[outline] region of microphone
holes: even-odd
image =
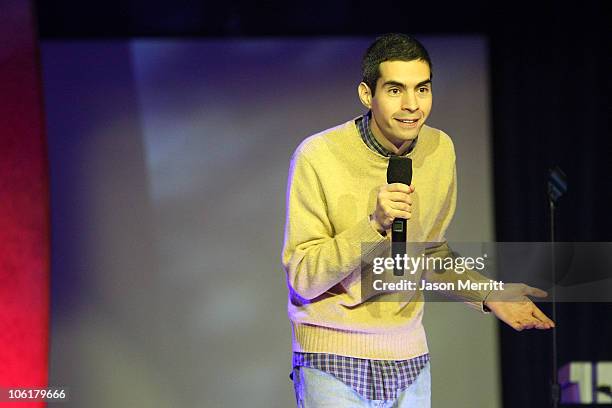
[[[410,158],[401,156],[391,156],[387,170],[387,184],[400,183],[410,185],[412,180],[412,161]],[[392,254],[393,260],[398,255],[402,256],[406,253],[407,227],[407,220],[402,218],[397,218],[393,220],[392,229]],[[404,272],[403,268],[398,268],[398,262],[395,262],[395,266],[393,272],[394,276],[403,276]]]

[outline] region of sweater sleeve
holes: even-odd
[[[484,282],[489,282],[489,279],[474,270],[467,270],[460,274],[453,270],[445,270],[443,271],[426,271],[424,276],[427,281],[438,283],[454,283],[456,287],[459,281]],[[456,204],[457,187],[456,178],[456,167],[453,159],[452,165],[453,167],[453,173],[452,180],[445,201],[444,205],[439,215],[439,220],[442,226],[441,234],[444,235],[449,224],[453,217]],[[486,313],[483,302],[489,291],[471,290],[463,290],[446,293],[449,297],[454,297],[475,309]],[[428,248],[425,252],[428,257],[439,258],[455,257],[457,254],[453,252],[442,235],[442,241],[439,245]]]
[[[444,283],[454,283],[456,287],[459,281],[484,282],[490,282],[488,279],[476,271],[472,270],[467,270],[460,274],[453,270],[444,270],[440,271],[425,271],[425,279],[429,282]],[[484,305],[484,300],[490,291],[464,289],[460,291],[451,291],[444,294],[450,297],[453,297],[471,307],[484,313],[488,313]],[[458,255],[452,251],[446,241],[440,245],[426,250],[427,257],[440,258],[454,257]]]
[[[287,276],[288,286],[303,299],[312,299],[321,295],[344,279],[360,266],[362,256],[369,253],[386,239],[370,225],[368,214],[364,214],[354,225],[338,233],[334,233],[334,228],[327,215],[327,205],[317,172],[304,155],[298,150],[293,158],[289,173],[287,192],[287,204],[284,243],[282,253],[282,263]]]

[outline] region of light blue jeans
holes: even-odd
[[[297,404],[297,408],[370,408],[374,407],[387,408],[431,408],[431,384],[430,363],[428,362],[423,368],[414,382],[406,389],[400,392],[396,400],[367,400],[350,387],[335,377],[320,370],[304,367],[296,367],[293,372],[293,378]]]

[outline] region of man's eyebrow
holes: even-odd
[[[395,86],[406,89],[405,88],[405,84],[402,83],[397,81],[390,80],[383,83],[383,86]]]
[[[397,81],[391,80],[384,82],[382,86],[385,87],[392,86],[396,86],[401,88],[403,89],[407,88],[405,84]],[[432,83],[431,79],[426,79],[416,84],[415,88],[417,88],[425,85],[429,85]]]

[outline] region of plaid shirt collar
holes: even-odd
[[[370,149],[379,154],[385,157],[393,156],[396,154],[389,151],[383,146],[380,143],[375,137],[372,132],[370,124],[371,116],[371,111],[368,111],[367,113],[360,117],[356,119],[356,124],[359,131],[361,137],[364,142]],[[416,144],[418,137],[411,144],[407,150],[404,154],[404,156],[409,154],[414,148]]]

